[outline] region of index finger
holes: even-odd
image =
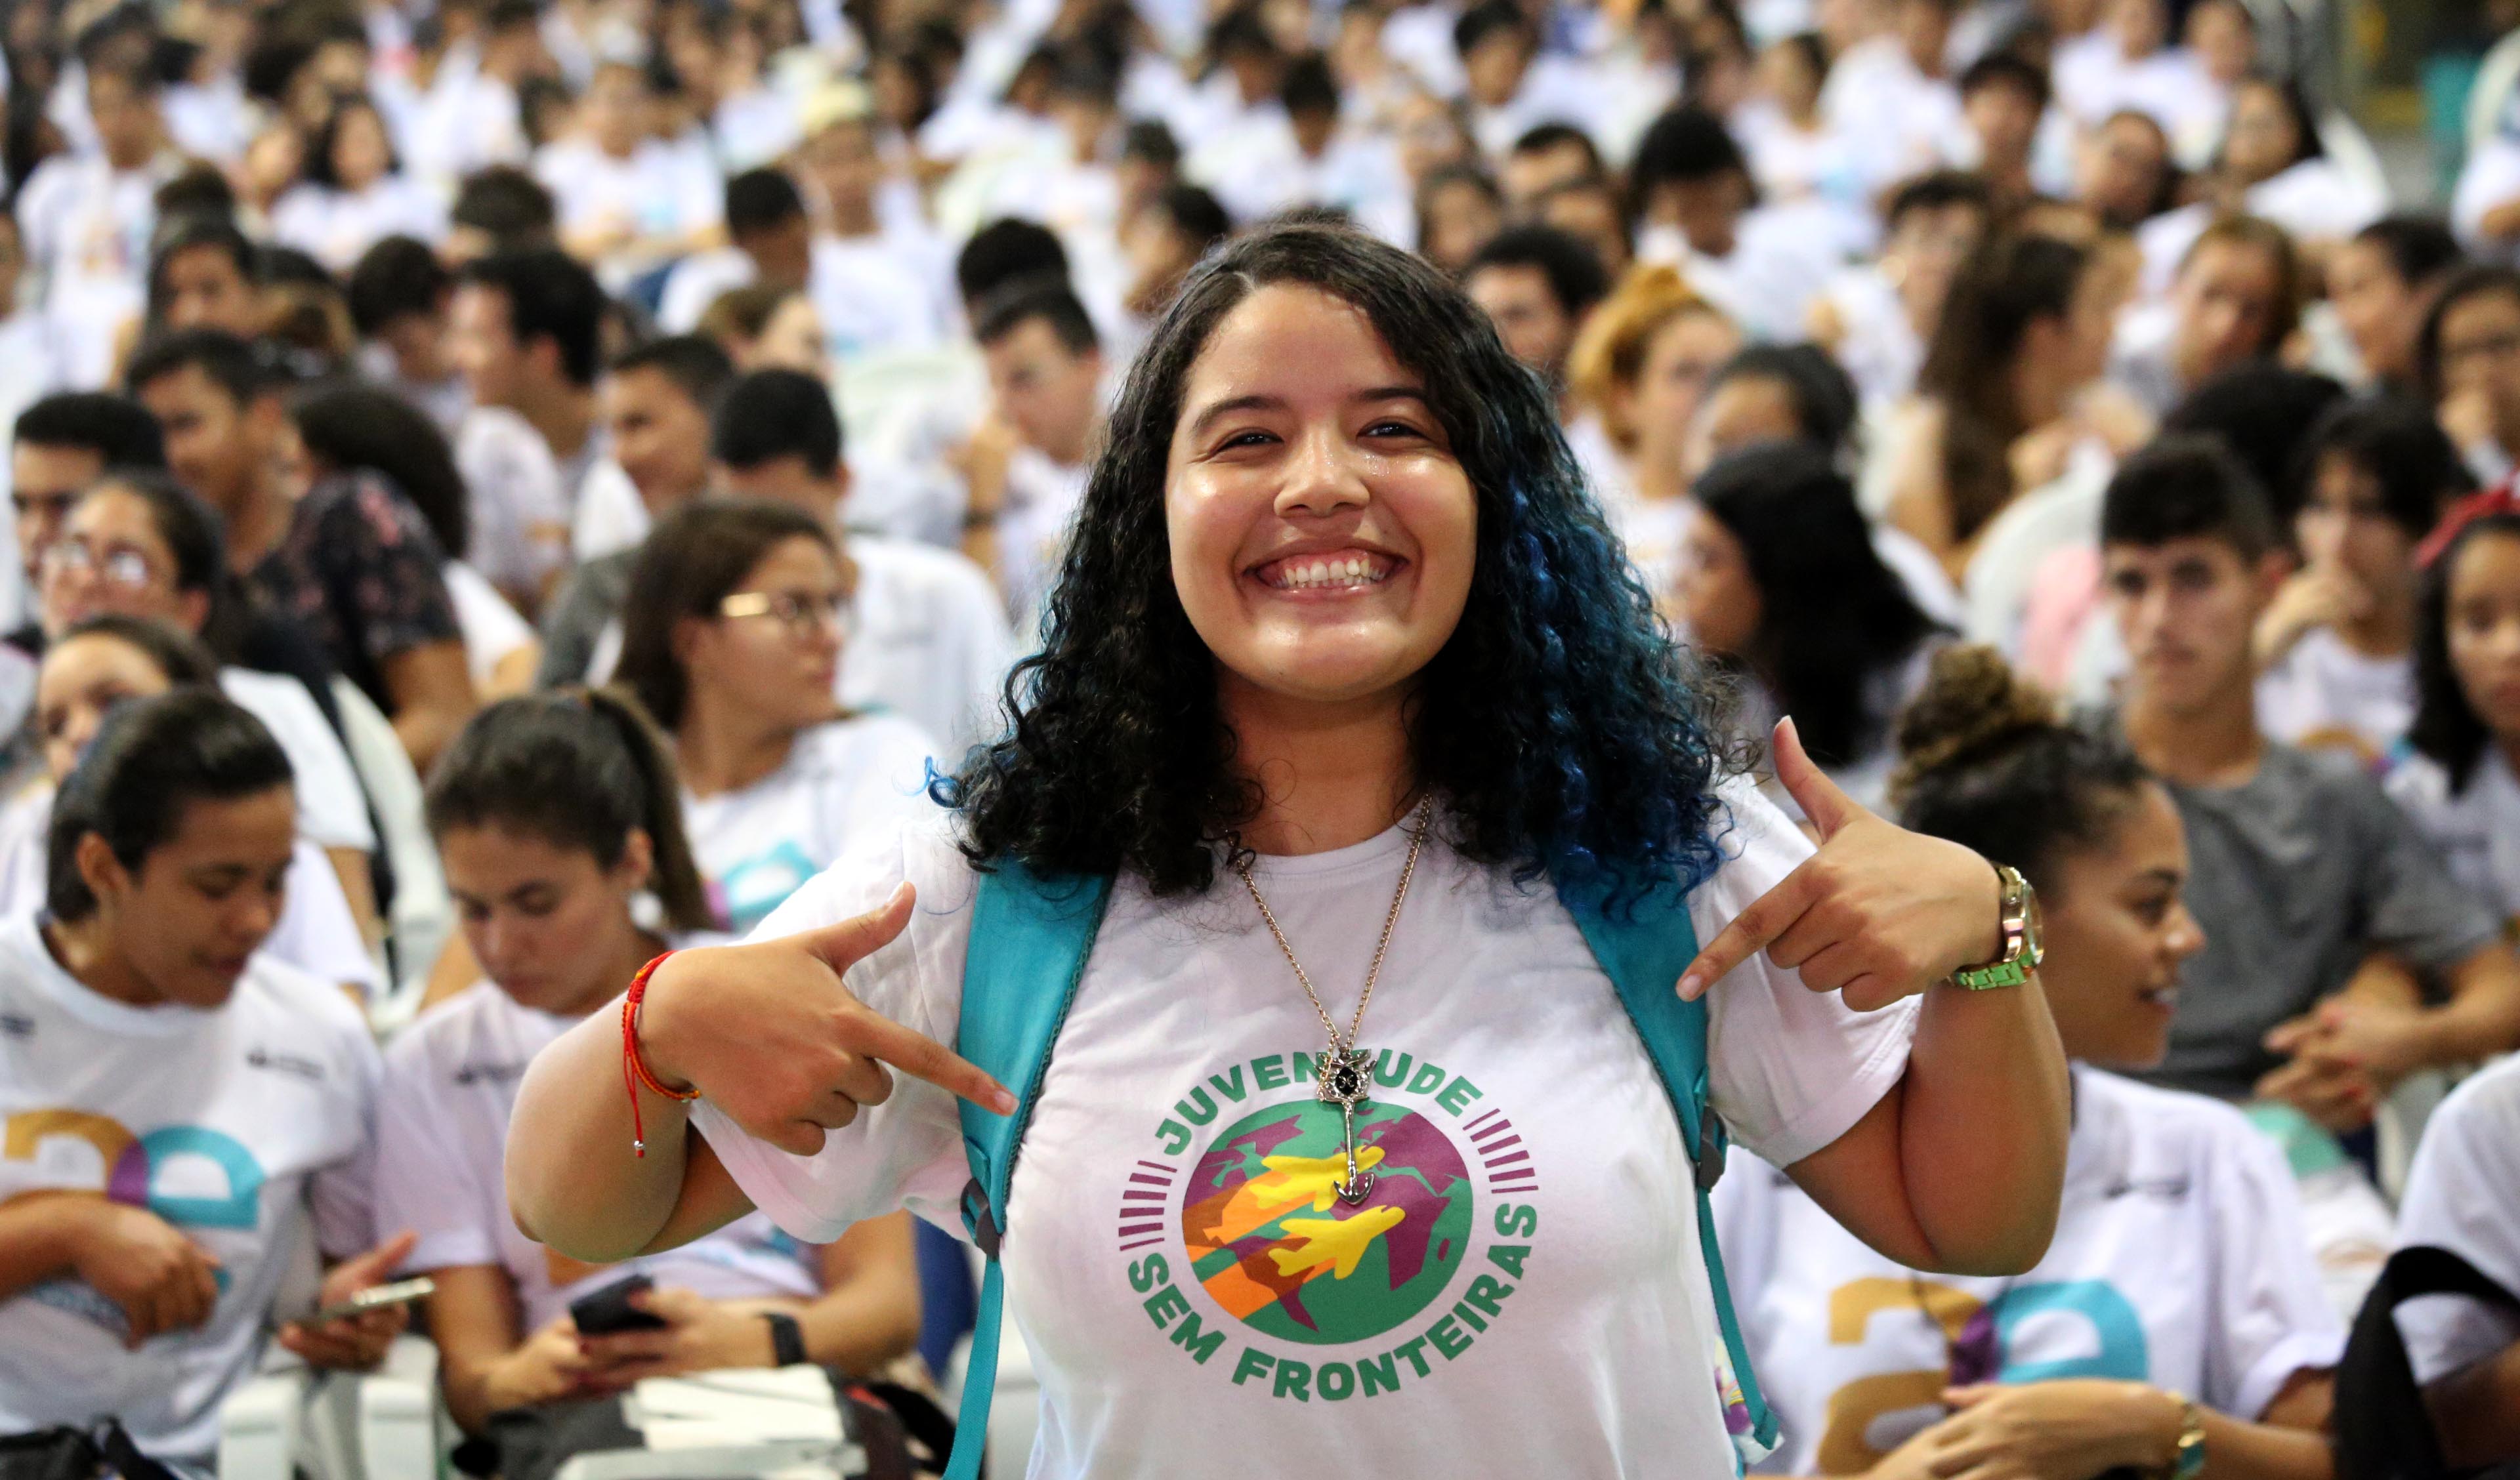
[[[1013,1113],[1015,1098],[997,1080],[937,1042],[869,1010],[849,1015],[860,1052],[1001,1115]]]
[[[1785,933],[1809,907],[1812,884],[1807,862],[1734,917],[1718,935],[1701,949],[1681,977],[1677,990],[1683,1001],[1695,1001],[1714,983]]]

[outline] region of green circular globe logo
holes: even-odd
[[[1375,1102],[1356,1111],[1359,1168],[1375,1176],[1368,1199],[1352,1208],[1336,1195],[1346,1168],[1342,1117],[1334,1106],[1300,1101],[1264,1108],[1226,1128],[1195,1164],[1183,1199],[1182,1232],[1195,1278],[1219,1306],[1260,1333],[1287,1341],[1327,1345],[1374,1339],[1402,1325],[1436,1300],[1464,1257],[1473,1220],[1473,1188],[1462,1153],[1430,1120],[1401,1105]]]

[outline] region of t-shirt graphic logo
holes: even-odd
[[[736,934],[749,931],[820,870],[793,839],[783,839],[768,850],[725,870],[718,879],[719,913]]]
[[[1440,1375],[1443,1365],[1468,1356],[1523,1282],[1542,1216],[1540,1172],[1512,1118],[1467,1078],[1408,1052],[1384,1050],[1374,1055],[1372,1100],[1357,1114],[1357,1167],[1374,1178],[1365,1201],[1350,1207],[1336,1192],[1346,1174],[1342,1117],[1309,1092],[1318,1060],[1306,1053],[1264,1054],[1205,1076],[1156,1126],[1148,1151],[1119,1170],[1117,1246],[1145,1313],[1169,1345],[1241,1393],[1299,1403],[1371,1399]]]
[[[1180,1222],[1182,1234],[1196,1278],[1218,1304],[1259,1332],[1279,1339],[1317,1344],[1367,1340],[1382,1335],[1418,1315],[1444,1290],[1464,1256],[1474,1217],[1474,1187],[1461,1152],[1429,1119],[1403,1105],[1375,1101],[1358,1112],[1358,1167],[1375,1175],[1366,1202],[1350,1208],[1336,1194],[1345,1166],[1341,1123],[1333,1108],[1298,1100],[1255,1111],[1227,1129],[1192,1169]]]

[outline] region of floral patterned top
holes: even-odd
[[[382,673],[384,660],[417,647],[462,639],[442,572],[445,557],[419,511],[389,480],[372,471],[362,470],[321,479],[298,504],[281,543],[250,572],[250,585],[273,608],[298,621],[321,645],[339,670],[389,715],[394,709]]]

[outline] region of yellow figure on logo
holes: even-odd
[[[1274,1249],[1269,1252],[1282,1277],[1328,1265],[1334,1278],[1343,1279],[1352,1275],[1374,1239],[1404,1220],[1405,1210],[1396,1206],[1375,1207],[1345,1220],[1316,1219],[1286,1219],[1282,1226],[1285,1233],[1304,1241],[1294,1249]]]
[[[1324,1157],[1263,1157],[1267,1174],[1248,1183],[1254,1197],[1275,1208],[1309,1200],[1314,1212],[1328,1211],[1337,1197],[1336,1187],[1346,1180],[1346,1160],[1343,1152]],[[1359,1146],[1356,1163],[1360,1172],[1372,1171],[1383,1160],[1383,1149],[1377,1145]]]

